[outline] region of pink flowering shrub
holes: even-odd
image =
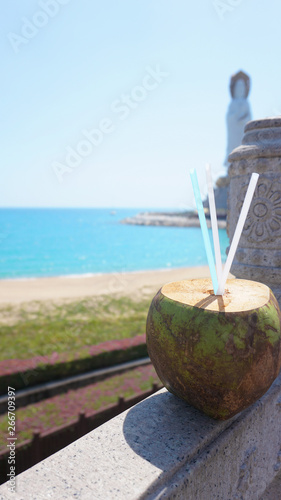
[[[158,383],[161,387],[161,383],[151,363],[128,371],[122,374],[112,376],[102,381],[99,381],[81,388],[70,390],[66,393],[54,396],[45,400],[17,409],[16,414],[17,416],[16,423],[17,445],[28,439],[31,439],[34,431],[46,432],[54,430],[59,426],[69,424],[77,420],[79,413],[83,412],[87,415],[100,411],[112,404],[116,404],[119,397],[129,398],[135,395],[151,389],[152,383]],[[7,419],[6,415],[0,415],[0,452],[6,450],[7,440]]]
[[[124,362],[148,356],[147,351],[145,338],[145,334],[131,338],[107,341],[97,345],[85,346],[79,350],[60,353],[53,352],[51,355],[42,356],[38,356],[28,359],[12,359],[0,361],[0,394],[5,394],[8,385],[15,388],[17,390],[49,381],[60,379],[65,377],[92,370],[112,366]]]

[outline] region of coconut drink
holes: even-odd
[[[149,355],[159,377],[168,390],[215,419],[226,420],[251,405],[267,391],[279,373],[281,364],[281,315],[278,303],[271,290],[266,285],[252,281],[239,279],[227,280],[259,177],[257,173],[252,174],[231,243],[224,267],[222,266],[214,194],[210,166],[206,165],[208,192],[216,266],[214,259],[196,172],[193,168],[190,173],[211,279],[185,280],[164,285],[152,300],[147,319],[147,346]]]
[[[266,285],[252,281],[233,279],[226,282],[224,295],[214,295],[211,279],[198,279],[170,283],[163,286],[152,300],[147,319],[147,346],[149,355],[157,373],[163,384],[168,390],[211,417],[222,420],[228,419],[249,406],[262,396],[269,388],[279,373],[281,364],[281,313],[277,302],[272,292]]]

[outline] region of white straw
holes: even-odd
[[[190,173],[191,179],[199,218],[205,249],[209,267],[212,281],[213,289],[215,294],[217,293],[218,283],[215,265],[211,245],[209,234],[206,221],[203,205],[200,192],[196,170],[191,168]]]
[[[216,264],[216,268],[218,283],[220,283],[222,275],[222,267],[221,254],[219,238],[217,218],[216,213],[216,209],[214,193],[212,177],[210,164],[206,164],[206,174],[208,190],[209,205],[211,220],[213,238]]]
[[[244,201],[235,231],[226,262],[223,271],[221,279],[218,286],[217,295],[223,295],[226,281],[232,264],[233,260],[242,232],[250,206],[254,193],[259,176],[257,173],[253,173],[251,177],[250,181]]]

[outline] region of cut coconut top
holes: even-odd
[[[167,284],[162,287],[161,291],[164,296],[181,303],[209,310],[221,312],[238,312],[251,310],[259,308],[267,304],[270,298],[270,289],[264,284],[252,281],[239,279],[230,279],[226,283],[224,296],[216,296],[213,291],[211,279],[194,279],[192,280],[185,280],[177,282],[172,282]]]

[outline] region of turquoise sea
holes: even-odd
[[[199,228],[153,227],[126,225],[120,224],[121,219],[150,209],[112,209],[0,209],[0,278],[29,278],[49,276],[93,274],[98,273],[158,269],[207,265],[202,236]],[[225,260],[225,251],[228,244],[228,238],[225,230],[220,230],[220,240],[223,259]]]

